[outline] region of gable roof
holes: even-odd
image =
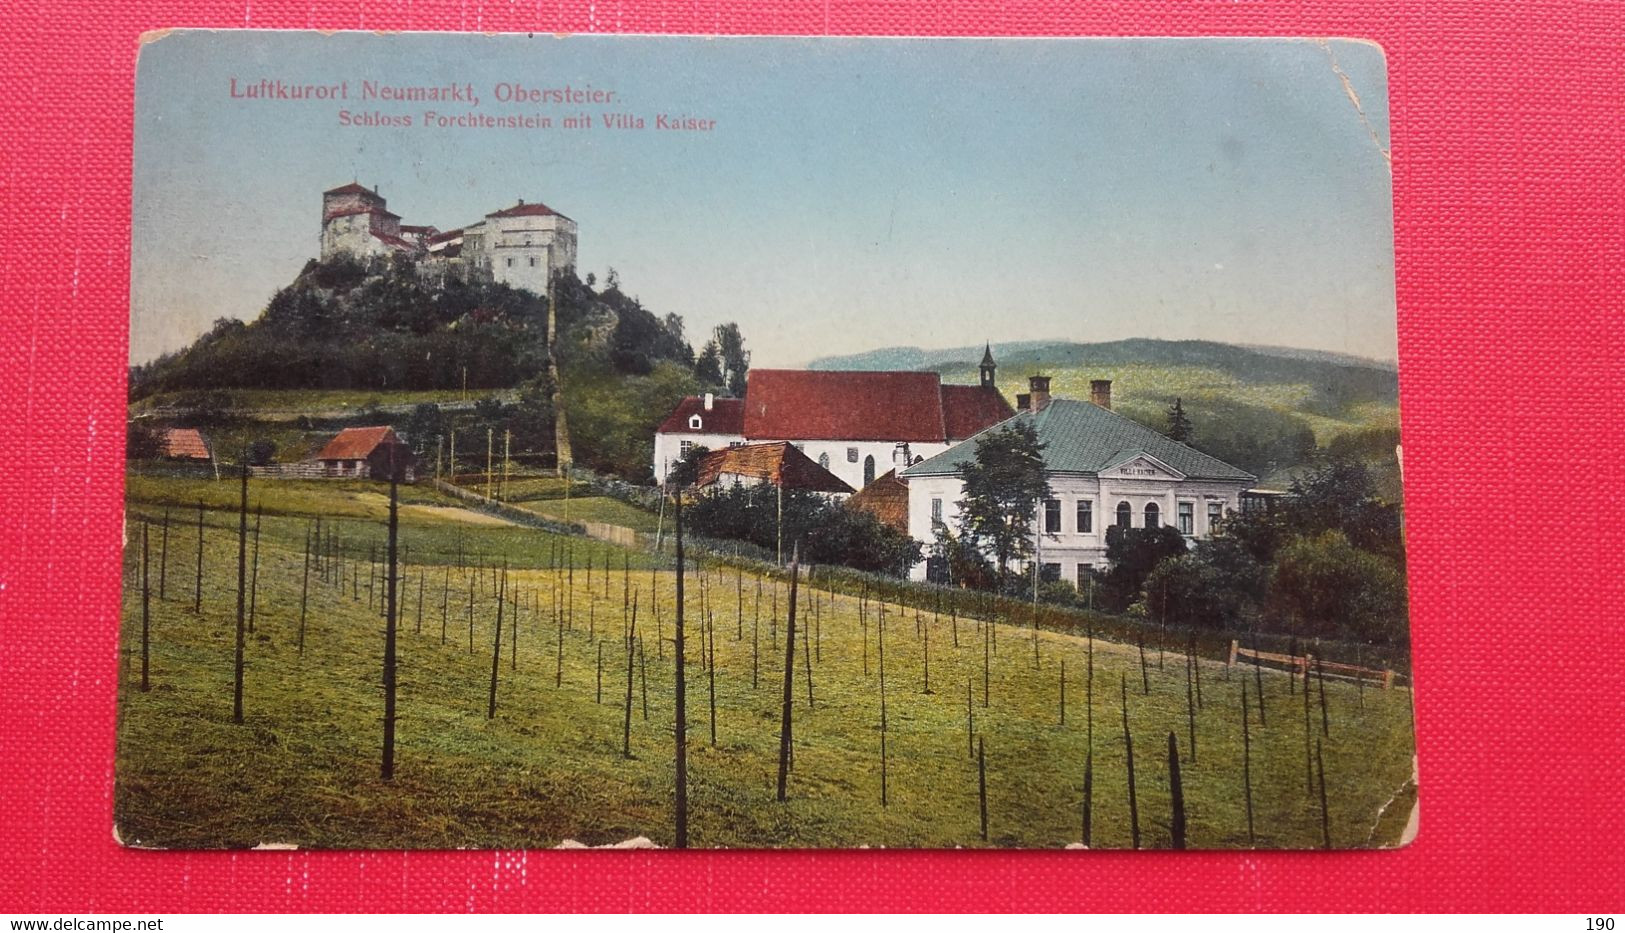
[[[325,195],[358,194],[373,198],[382,198],[377,192],[356,182],[352,182],[323,192]]]
[[[756,478],[787,489],[800,489],[820,492],[851,493],[852,488],[787,442],[735,446],[711,452],[702,457],[698,464],[697,486],[710,486],[724,474],[734,474]]]
[[[873,372],[752,369],[749,373],[743,434],[752,439],[853,440],[942,442],[946,437],[939,377],[935,372]]]
[[[721,434],[726,435],[743,435],[744,409],[744,400],[727,398],[713,398],[713,410],[705,411],[703,398],[699,396],[690,396],[684,398],[662,422],[656,429],[657,433]],[[700,429],[689,428],[690,417],[695,414],[701,415],[702,425]]]
[[[963,440],[1012,416],[1016,412],[998,390],[975,385],[945,385],[940,386],[946,437],[948,441]]]
[[[1191,478],[1227,480],[1250,483],[1257,480],[1253,475],[1171,439],[1120,414],[1090,403],[1068,399],[1055,399],[1039,412],[1022,411],[976,436],[1020,424],[1031,425],[1044,446],[1043,459],[1049,472],[1096,474],[1137,454],[1144,454]],[[975,437],[906,470],[903,477],[956,474],[975,457]]]
[[[896,471],[892,470],[873,481],[848,499],[846,505],[869,513],[884,524],[906,532],[908,524],[908,485],[897,478]]]
[[[209,460],[211,455],[206,441],[198,430],[193,428],[177,428],[171,427],[164,430],[160,439],[161,456],[165,458],[180,459]]]
[[[538,202],[530,203],[521,202],[512,207],[488,213],[487,217],[553,216],[566,217],[542,203]]]
[[[324,446],[316,456],[317,460],[353,460],[368,458],[379,446],[392,445],[405,446],[389,426],[345,428]]]

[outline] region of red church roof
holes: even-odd
[[[705,411],[703,397],[690,396],[683,399],[658,427],[656,432],[667,434],[710,434],[743,435],[744,413],[744,402],[738,399],[724,398],[714,398],[712,411]],[[697,430],[689,426],[691,415],[701,415],[701,427]]]
[[[951,441],[965,439],[1014,415],[1015,411],[1000,392],[977,385],[941,385],[941,394],[947,438]]]
[[[942,441],[946,438],[938,374],[931,372],[871,372],[792,370],[751,370],[748,380],[744,434],[751,439],[921,441]]]
[[[711,486],[725,473],[754,478],[787,489],[800,489],[820,492],[851,493],[853,489],[786,441],[721,449],[704,455],[699,462],[696,486]]]
[[[399,438],[389,426],[345,428],[323,447],[315,458],[319,460],[355,460],[368,458],[379,446],[392,445],[403,445]]]

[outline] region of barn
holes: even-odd
[[[347,428],[341,431],[318,452],[315,459],[321,463],[324,476],[338,478],[360,478],[389,479],[393,470],[400,470],[399,479],[409,482],[414,481],[415,459],[411,450],[390,427],[385,426]]]

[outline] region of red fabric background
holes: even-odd
[[[0,213],[6,229],[0,263],[0,510],[0,910],[163,911],[245,910],[926,909],[1005,910],[1625,909],[1625,642],[1622,638],[1625,540],[1625,318],[1625,171],[1625,3],[1590,0],[1454,0],[1426,3],[1296,0],[1085,2],[771,0],[751,5],[702,0],[562,0],[524,5],[474,0],[247,2],[172,0],[130,9],[103,2],[6,3],[0,47]],[[150,853],[121,850],[110,836],[129,252],[129,189],[135,40],[143,29],[180,25],[397,29],[790,33],[1350,35],[1381,41],[1390,57],[1404,424],[1422,780],[1421,840],[1403,852],[1326,854],[942,853]]]

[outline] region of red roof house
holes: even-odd
[[[868,512],[881,522],[907,534],[908,528],[908,486],[897,478],[895,469],[881,476],[847,500],[848,507]]]
[[[389,426],[345,428],[324,446],[314,458],[324,464],[326,476],[389,479],[393,470],[400,470],[402,479],[412,481],[415,464],[411,450]]]
[[[201,461],[210,461],[212,456],[206,441],[197,429],[172,427],[164,430],[160,438],[160,456],[166,459]]]
[[[700,488],[768,484],[787,489],[797,489],[839,495],[852,494],[851,487],[817,464],[787,441],[727,448],[706,453],[698,462],[698,475],[695,485]]]

